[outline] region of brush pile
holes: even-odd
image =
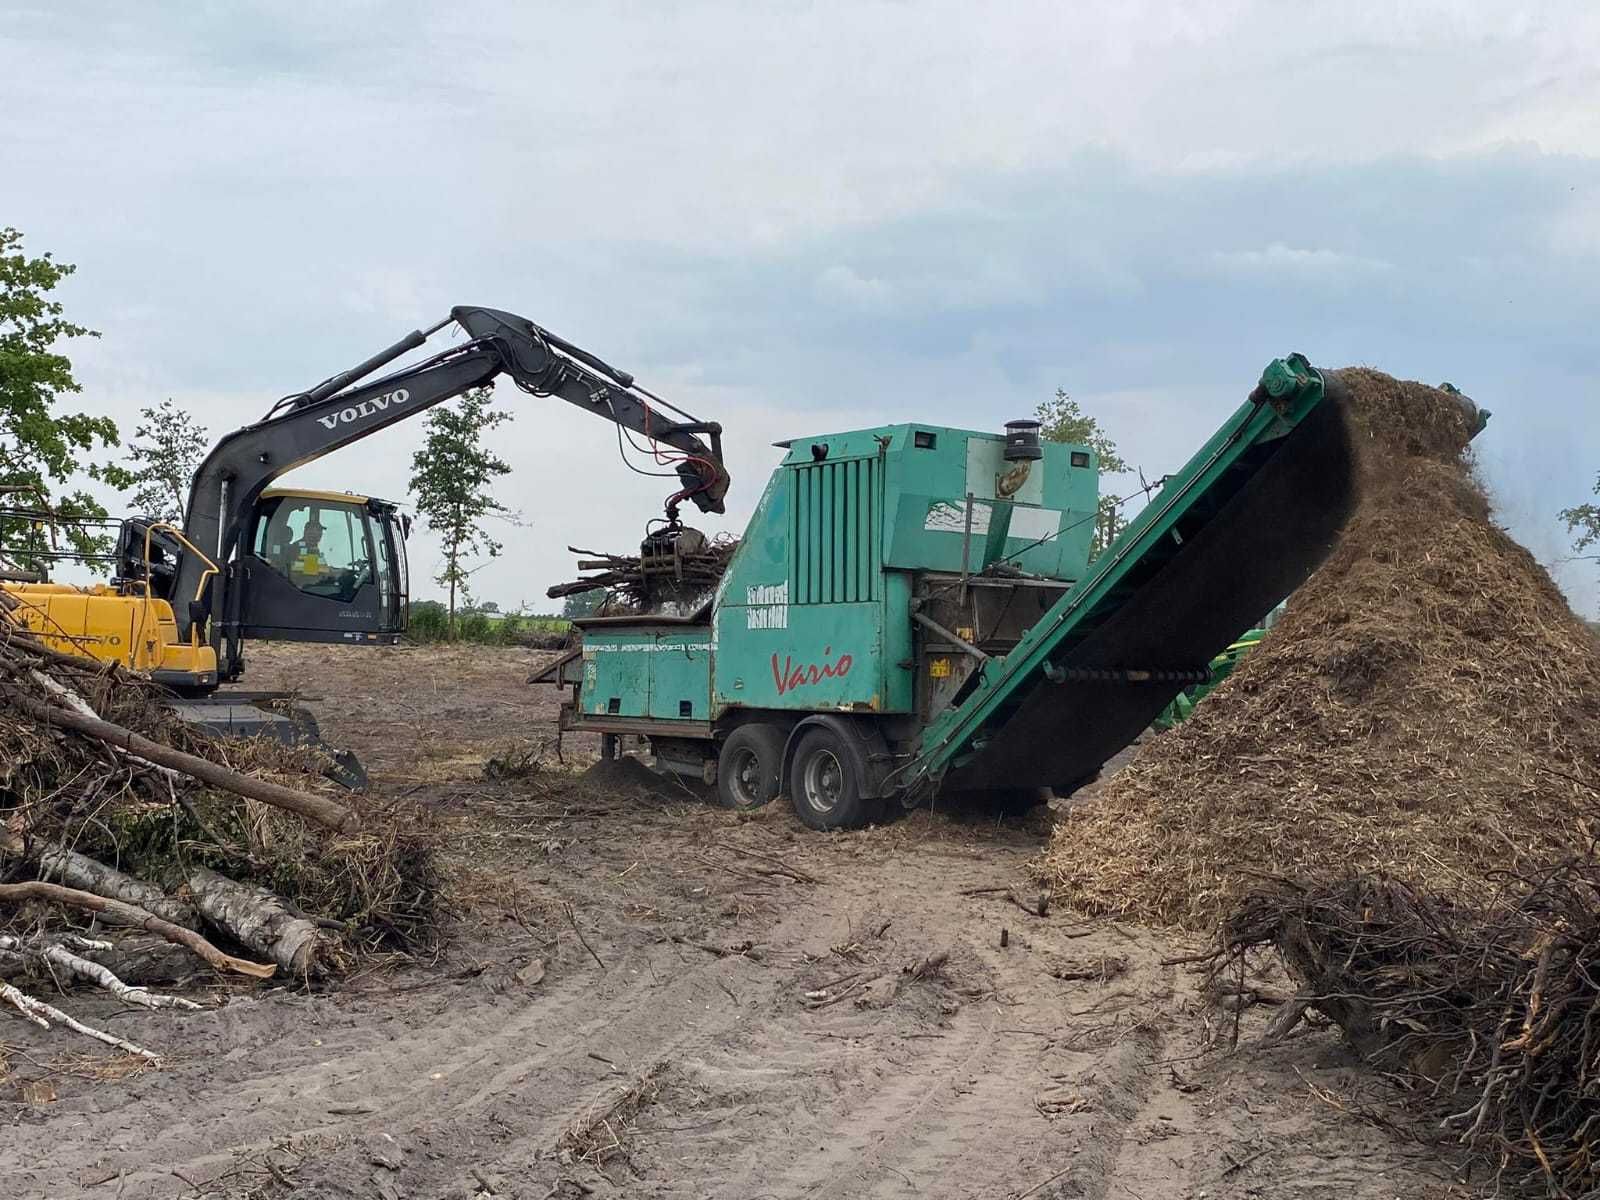
[[[664,606],[693,608],[710,599],[738,544],[738,539],[725,534],[709,539],[695,530],[686,529],[662,552],[645,556],[608,554],[569,546],[569,551],[580,556],[579,571],[595,572],[572,582],[551,586],[546,593],[551,599],[600,590],[608,592],[605,608],[618,611],[661,611]]]
[[[1059,823],[1041,870],[1065,900],[1081,908],[1210,931],[1260,874],[1316,879],[1383,870],[1443,891],[1507,865],[1559,861],[1583,844],[1578,820],[1592,811],[1600,775],[1600,648],[1542,568],[1495,524],[1466,457],[1471,429],[1453,395],[1362,368],[1336,373],[1350,395],[1347,413],[1360,471],[1357,506],[1332,556],[1291,599],[1284,617],[1246,661],[1175,730],[1147,741],[1130,764]]]
[[[1258,947],[1275,947],[1302,989],[1295,1005],[1309,1004],[1333,1020],[1367,1061],[1405,1089],[1410,1106],[1431,1130],[1446,1130],[1502,1180],[1561,1197],[1593,1196],[1600,1187],[1600,977],[1600,865],[1591,853],[1536,872],[1498,875],[1473,897],[1442,898],[1379,875],[1361,875],[1323,886],[1302,887],[1280,881],[1248,897],[1225,926],[1219,971],[1243,970],[1246,957]]]
[[[0,592],[0,939],[0,977],[31,973],[61,976],[63,952],[81,960],[74,973],[107,987],[88,967],[98,964],[150,983],[193,972],[194,962],[164,950],[166,941],[188,948],[216,967],[261,976],[284,973],[304,980],[336,976],[365,954],[424,947],[433,939],[435,877],[429,826],[419,813],[339,790],[320,776],[321,754],[265,742],[220,740],[184,725],[163,705],[154,686],[117,668],[55,652],[13,620],[10,598]],[[157,936],[111,941],[66,926],[71,914]],[[26,1012],[32,999],[6,983],[0,996]],[[250,957],[237,957],[212,945],[212,936]]]

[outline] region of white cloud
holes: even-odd
[[[823,269],[817,276],[816,289],[819,297],[826,302],[843,304],[855,309],[878,312],[885,311],[895,303],[895,289],[891,284],[880,278],[864,277],[848,266],[836,264]]]
[[[1478,3],[1082,3],[1024,0],[995,9],[941,0],[749,5],[700,0],[670,5],[144,5],[124,10],[43,0],[10,7],[0,53],[0,106],[23,115],[0,132],[0,219],[82,268],[63,291],[71,313],[106,336],[75,350],[90,407],[126,418],[167,394],[197,407],[215,433],[259,416],[274,399],[349,365],[461,301],[521,310],[654,383],[668,397],[728,426],[736,505],[753,505],[773,437],[921,415],[988,428],[1064,384],[1137,430],[1141,457],[1170,461],[1213,427],[1268,357],[1298,347],[1321,361],[1355,360],[1520,397],[1490,435],[1525,456],[1543,433],[1519,412],[1577,412],[1594,380],[1584,306],[1595,298],[1586,260],[1600,248],[1592,211],[1600,149],[1600,10],[1575,1],[1519,10]],[[617,464],[610,429],[561,405],[541,410],[516,394],[506,499],[537,519],[480,578],[484,592],[511,604],[570,572],[565,540],[626,547],[665,493]],[[400,493],[419,428],[415,422],[314,467],[319,482]],[[1588,492],[1600,436],[1574,418],[1570,462],[1530,479],[1514,510],[1528,527]],[[1574,377],[1561,391],[1533,387],[1556,370]]]
[[[1276,242],[1263,248],[1238,251],[1213,251],[1206,260],[1213,269],[1230,275],[1247,278],[1277,278],[1296,283],[1314,283],[1328,281],[1339,283],[1394,271],[1394,264],[1381,259],[1345,253],[1325,248],[1307,249]]]

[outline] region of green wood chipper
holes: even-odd
[[[573,689],[560,717],[562,729],[600,733],[608,754],[628,735],[644,738],[660,767],[714,782],[723,804],[749,809],[787,792],[801,820],[818,829],[855,826],[877,819],[885,809],[959,791],[1013,809],[1077,789],[1144,730],[1183,689],[1210,680],[1210,661],[1300,584],[1328,553],[1353,503],[1352,453],[1340,385],[1297,355],[1271,362],[1249,397],[1179,472],[1169,477],[1114,544],[1089,562],[1090,531],[1098,500],[1097,461],[1090,446],[1041,443],[1035,422],[1012,422],[1002,434],[910,423],[791,440],[713,594],[676,611],[579,619],[581,644],[536,678]]]

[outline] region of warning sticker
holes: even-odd
[[[964,503],[936,501],[930,505],[924,524],[925,531],[951,532],[962,534],[966,528],[966,507]],[[986,535],[990,525],[992,506],[985,502],[974,502],[972,506],[972,517],[971,532],[975,535]]]

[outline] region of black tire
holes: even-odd
[[[760,722],[739,726],[724,741],[718,756],[717,775],[717,797],[721,806],[742,811],[750,811],[764,806],[780,794],[785,734],[776,726]]]
[[[862,786],[866,776],[866,763],[856,742],[831,728],[818,725],[805,730],[792,759],[789,780],[791,802],[799,819],[809,827],[819,830],[862,827],[877,818],[880,806],[877,799],[864,796]]]

